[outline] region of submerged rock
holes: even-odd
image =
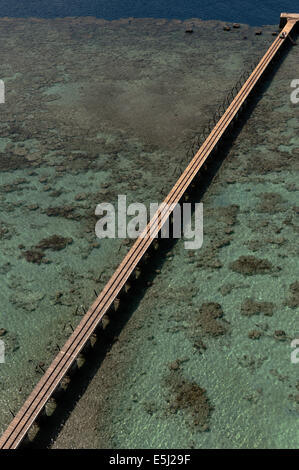
[[[195,382],[189,381],[182,377],[179,371],[172,371],[166,379],[166,383],[170,390],[171,394],[168,400],[169,406],[169,411],[174,414],[181,409],[191,416],[191,420],[190,424],[197,429],[203,432],[209,430],[209,421],[211,412],[213,408],[210,403],[205,389],[201,387]]]
[[[45,255],[41,250],[37,249],[29,249],[31,250],[27,250],[24,252],[22,254],[28,262],[39,264],[41,264],[42,263],[44,258],[45,258]]]
[[[295,282],[291,284],[289,288],[291,296],[290,294],[290,296],[286,303],[286,305],[290,307],[291,308],[295,308],[299,306],[299,281],[295,281]]]
[[[274,333],[274,338],[280,341],[285,341],[287,339],[287,335],[286,335],[285,331],[281,330],[276,330]]]
[[[262,193],[261,195],[260,193],[261,202],[258,208],[258,211],[273,214],[283,210],[282,203],[284,202],[280,194],[278,193]]]
[[[43,250],[50,249],[54,251],[58,251],[64,249],[65,247],[73,242],[73,238],[67,238],[55,234],[51,236],[51,237],[43,239],[36,245],[36,249],[39,250]]]
[[[80,215],[74,213],[75,208],[71,206],[63,206],[59,207],[51,207],[47,208],[45,212],[49,217],[54,216],[59,217],[63,217],[69,219],[76,219],[76,220],[80,219]]]
[[[241,313],[246,316],[250,316],[262,313],[267,316],[272,316],[273,314],[274,304],[271,302],[264,302],[254,301],[253,299],[247,298],[242,304],[241,309]]]
[[[240,256],[237,260],[230,264],[230,268],[234,271],[245,275],[264,274],[268,273],[273,272],[274,268],[273,264],[268,261],[264,259],[260,259],[253,256]]]
[[[213,336],[219,336],[225,334],[227,331],[227,324],[222,320],[220,320],[223,315],[223,311],[221,305],[217,303],[213,302],[203,303],[199,311],[199,317],[194,326],[196,330],[200,330],[203,334]]]
[[[262,332],[261,332],[257,330],[253,330],[248,333],[248,337],[251,339],[258,339],[262,336]]]

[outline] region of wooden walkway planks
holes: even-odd
[[[288,20],[292,19],[298,21],[299,21],[299,14],[293,13],[281,13],[280,18],[280,28],[283,28],[286,24]]]
[[[55,358],[18,413],[12,421],[0,439],[0,449],[14,449],[18,447],[48,400],[51,396],[102,319],[104,315],[111,306],[119,293],[156,236],[171,213],[173,207],[181,198],[206,160],[213,150],[251,92],[299,19],[299,18],[288,19],[282,32],[286,33],[284,37],[278,36],[268,50],[216,125],[191,161],[141,235],[136,241],[110,279],[102,291],[80,322],[73,333]]]

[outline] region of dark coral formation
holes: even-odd
[[[199,315],[195,325],[195,330],[203,333],[201,334],[212,336],[219,336],[225,334],[227,331],[227,324],[221,319],[223,316],[223,311],[221,305],[217,303],[213,302],[203,303],[199,311]]]
[[[254,301],[253,299],[247,298],[242,304],[241,309],[241,313],[246,316],[251,316],[256,315],[262,313],[267,316],[271,316],[273,315],[274,305],[272,302],[264,302]]]
[[[248,337],[251,339],[255,339],[254,340],[258,339],[262,336],[262,332],[257,330],[253,330],[248,333]]]
[[[294,149],[291,153],[285,152],[271,152],[264,154],[262,159],[259,155],[253,156],[247,161],[247,166],[246,171],[249,175],[254,174],[266,175],[270,172],[277,172],[289,170],[294,171],[298,168],[298,160],[297,156],[298,154]]]
[[[63,237],[55,234],[51,236],[51,237],[43,239],[36,245],[36,248],[42,250],[50,249],[54,251],[58,251],[64,249],[65,247],[73,242],[73,238]]]
[[[262,259],[257,258],[253,256],[240,256],[237,260],[230,264],[230,268],[234,271],[245,275],[266,274],[274,271],[274,266],[268,260]]]
[[[290,297],[287,299],[286,304],[288,306],[291,308],[295,308],[299,306],[299,281],[296,281],[290,285],[289,289],[290,293]]]
[[[22,254],[28,262],[39,264],[44,263],[48,263],[49,261],[45,256],[44,251],[48,249],[55,251],[59,251],[65,248],[65,247],[73,242],[73,239],[69,237],[63,237],[55,234],[50,237],[43,239],[35,246],[28,250],[22,252]],[[22,250],[25,246],[21,245],[18,247]]]
[[[175,414],[178,410],[182,410],[188,413],[191,417],[191,421],[189,424],[201,431],[205,431],[209,430],[209,421],[211,412],[213,409],[206,394],[206,390],[198,385],[197,383],[188,381],[182,377],[179,371],[173,371],[166,379],[166,385],[170,388],[171,394],[170,398],[167,400],[169,404],[169,411]]]
[[[0,240],[5,239],[10,239],[11,237],[10,231],[9,231],[8,227],[3,224],[0,221]]]
[[[276,193],[263,193],[260,195],[261,201],[261,202],[257,209],[259,210],[257,211],[273,214],[282,210],[283,208],[282,204],[283,200],[280,194]]]
[[[0,153],[0,171],[11,171],[28,167],[30,167],[30,162],[23,156],[17,156],[12,154],[6,153]]]
[[[46,209],[45,213],[50,217],[50,216],[63,217],[63,218],[79,220],[80,219],[80,215],[74,213],[75,208],[71,206],[60,206],[56,207],[50,207]]]
[[[205,227],[205,233],[207,237],[207,241],[204,242],[203,247],[199,250],[197,259],[195,257],[197,267],[206,267],[218,269],[222,267],[222,263],[218,257],[220,250],[231,243],[233,231],[233,228],[237,221],[237,217],[239,210],[239,205],[230,205],[230,206],[214,208],[208,208],[205,213],[205,216],[207,221]],[[215,220],[217,220],[217,230],[215,230]]]
[[[42,264],[40,263],[44,262],[45,254],[40,250],[36,249],[32,248],[34,249],[27,250],[22,253],[22,254],[28,262],[34,263],[37,264]]]
[[[299,404],[299,383],[298,381],[295,388],[297,389],[293,392],[295,393],[290,394],[289,397],[290,400],[296,402],[294,403]]]
[[[274,338],[277,340],[282,341],[286,341],[288,339],[286,334],[284,330],[275,330],[274,334]]]

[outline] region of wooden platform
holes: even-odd
[[[288,20],[295,20],[295,22],[298,22],[299,20],[299,12],[298,14],[294,13],[281,13],[280,18],[280,28],[284,28]]]
[[[276,38],[226,110],[169,193],[164,201],[148,224],[144,231],[136,241],[93,304],[86,313],[72,334],[59,352],[18,413],[14,418],[0,439],[0,449],[14,449],[18,447],[26,435],[28,431],[61,381],[69,371],[80,353],[89,340],[105,314],[108,310],[113,309],[114,302],[130,277],[134,275],[135,269],[151,245],[155,237],[172,212],[173,208],[181,199],[202,168],[206,160],[211,154],[247,99],[283,44],[288,40],[288,36],[299,19],[299,14],[297,19],[286,16],[284,30]]]

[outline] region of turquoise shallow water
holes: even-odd
[[[96,204],[104,201],[115,202],[118,194],[127,194],[129,201],[143,202],[160,201],[174,183],[187,162],[186,147],[192,136],[206,121],[249,62],[258,58],[272,40],[272,28],[265,28],[261,37],[245,25],[227,35],[219,22],[195,22],[192,38],[185,35],[185,25],[177,22],[151,21],[109,23],[80,19],[61,21],[3,20],[1,26],[4,42],[1,76],[7,81],[7,103],[2,107],[0,196],[1,202],[0,232],[2,245],[0,269],[1,283],[1,306],[0,328],[5,328],[6,363],[1,365],[0,421],[2,430],[11,418],[9,409],[16,411],[81,317],[83,312],[103,286],[129,248],[125,240],[97,240],[94,232]],[[298,157],[298,108],[289,102],[290,84],[298,63],[297,50],[293,48],[279,69],[235,142],[204,198],[204,244],[201,250],[189,254],[178,241],[115,343],[55,442],[55,447],[237,447],[296,447],[298,442],[298,366],[290,362],[290,342],[298,333],[298,256],[296,240],[298,229],[296,218]],[[246,310],[246,299],[271,304],[258,314]],[[184,400],[191,384],[195,384],[196,400]],[[257,259],[267,260],[265,272],[258,273]],[[202,316],[208,302],[213,303],[211,317]],[[212,318],[219,309],[215,304],[221,304],[223,319]],[[252,264],[237,262],[245,256],[254,257]],[[214,335],[220,324],[224,334]],[[248,335],[252,330],[259,339],[251,339]],[[51,239],[58,234],[60,245]],[[63,41],[65,49],[56,48]]]
[[[281,172],[276,180],[268,175],[258,184],[247,183],[224,185],[205,199],[204,206],[206,213],[211,207],[223,209],[230,204],[238,204],[240,208],[232,240],[229,245],[222,248],[219,257],[222,266],[215,271],[202,266],[198,269],[195,261],[190,262],[181,242],[176,246],[172,259],[168,261],[138,309],[146,324],[134,339],[134,359],[127,372],[127,381],[119,390],[117,400],[114,404],[112,425],[112,447],[137,448],[176,448],[193,446],[202,448],[296,448],[298,444],[298,405],[296,401],[298,382],[297,366],[290,361],[290,342],[298,333],[298,310],[285,305],[290,287],[297,277],[296,233],[286,227],[270,242],[262,243],[261,239],[275,233],[275,227],[281,227],[289,207],[296,203],[296,194],[280,186],[281,181],[296,185],[296,175],[291,172]],[[167,401],[172,396],[165,384],[165,376],[180,374],[187,380],[198,384],[206,389],[214,409],[211,414],[209,432],[199,432],[192,424],[191,412],[179,409],[174,416],[167,414]],[[200,353],[192,335],[199,308],[203,301],[221,303],[228,326],[229,334],[219,338],[202,338],[208,348]],[[229,268],[231,262],[244,255],[253,255],[270,261],[281,269],[274,274],[240,275]],[[251,209],[258,206],[258,194],[273,191],[282,195],[285,202],[285,209],[271,217],[270,227],[256,234],[255,224],[268,219],[268,215],[256,213]],[[274,306],[273,317],[261,314],[246,318],[241,313],[242,305],[247,297],[259,302],[272,302]],[[206,214],[204,221],[214,234],[217,223],[215,219]],[[287,333],[286,341],[279,341],[274,335],[279,329]],[[169,365],[178,360],[182,360],[179,371],[169,371]],[[258,340],[249,339],[248,335],[251,330],[259,331],[262,335]],[[257,240],[259,247],[253,250],[247,247],[250,240]],[[208,244],[209,232],[205,234],[204,243]],[[280,245],[280,235],[288,241]]]
[[[203,448],[296,448],[298,444],[298,405],[290,399],[291,392],[296,393],[296,366],[290,362],[290,341],[277,341],[273,336],[274,331],[281,329],[293,338],[298,330],[298,317],[294,310],[283,305],[289,284],[293,282],[296,275],[297,263],[291,256],[287,257],[271,246],[258,250],[258,255],[280,265],[288,274],[284,276],[257,275],[250,277],[241,276],[227,268],[232,260],[252,252],[244,247],[244,241],[252,239],[252,231],[249,226],[247,208],[254,204],[257,190],[273,190],[272,184],[251,187],[244,182],[241,189],[238,184],[230,185],[206,202],[206,209],[221,199],[221,207],[225,206],[222,201],[228,197],[231,202],[240,204],[242,210],[234,230],[233,242],[221,250],[220,260],[223,266],[213,273],[202,267],[197,270],[194,262],[190,263],[182,246],[177,246],[172,260],[167,262],[155,283],[154,292],[160,293],[153,298],[148,294],[143,307],[151,317],[144,328],[146,332],[135,340],[138,346],[134,362],[128,371],[127,385],[120,390],[112,424],[113,433],[112,446],[128,448],[176,448],[193,446]],[[179,373],[169,371],[169,364],[178,359],[182,359],[181,370],[185,379],[199,384],[206,389],[214,409],[211,414],[210,432],[199,432],[192,424],[192,417],[184,410],[178,410],[174,416],[167,414],[167,400],[171,395],[163,383],[166,375]],[[203,301],[220,303],[229,326],[229,335],[213,339],[204,338],[207,349],[200,354],[191,335],[199,307]],[[276,312],[270,317],[261,314],[245,319],[240,312],[242,303],[246,297],[265,302],[274,302]],[[263,332],[259,340],[248,339],[248,332],[254,329]],[[223,295],[220,289],[229,284],[233,286],[229,294]],[[296,235],[289,239],[291,245],[296,244]],[[289,173],[288,182],[293,180]]]

